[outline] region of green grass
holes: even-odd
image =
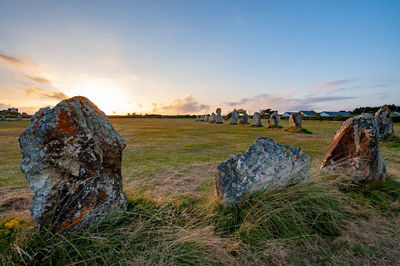
[[[317,121],[304,121],[303,126],[314,134],[295,134],[278,128],[254,127],[247,125],[196,123],[191,119],[111,119],[115,128],[128,143],[123,155],[122,170],[125,191],[129,199],[128,211],[121,213],[82,232],[64,236],[37,230],[29,218],[12,228],[5,228],[6,220],[0,223],[1,263],[46,265],[75,264],[89,265],[96,264],[161,264],[165,265],[190,264],[212,265],[275,264],[337,264],[343,261],[347,263],[368,264],[370,260],[393,264],[398,257],[399,225],[399,183],[393,179],[400,178],[399,140],[395,137],[382,143],[382,154],[388,165],[390,179],[381,183],[369,183],[362,187],[341,190],[332,182],[317,174],[320,165],[341,122]],[[215,195],[214,178],[217,164],[226,159],[233,153],[244,152],[260,136],[268,136],[280,143],[299,147],[313,158],[310,181],[295,184],[284,189],[250,195],[232,207],[227,208],[220,205]],[[17,139],[19,135],[28,125],[29,121],[0,121],[0,198],[12,191],[21,191],[21,195],[29,191],[27,183],[20,170],[21,156]],[[353,235],[356,228],[371,235],[363,237]],[[394,126],[397,136],[400,131],[400,125]],[[289,123],[283,119],[282,126],[287,128]],[[369,228],[370,222],[378,225]]]

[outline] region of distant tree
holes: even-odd
[[[246,113],[246,110],[244,109],[237,109],[237,113],[240,114],[238,115]]]
[[[272,113],[277,112],[276,110],[273,110],[269,108],[267,109],[262,110],[258,111],[260,112],[260,117],[264,119],[268,119]]]

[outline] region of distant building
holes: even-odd
[[[350,113],[348,112],[333,112],[323,111],[325,112],[322,112],[321,111],[320,116],[326,117],[341,116],[350,116]]]
[[[314,116],[317,114],[313,111],[301,111],[299,112],[303,115],[301,116]]]
[[[284,117],[288,117],[293,113],[295,112],[286,112],[281,116]]]

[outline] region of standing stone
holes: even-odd
[[[393,123],[390,110],[388,105],[383,105],[375,114],[375,116],[378,120],[379,136],[380,140],[383,140],[394,135],[393,124]]]
[[[216,111],[216,122],[217,124],[221,124],[223,123],[222,118],[221,112],[221,108],[217,108]]]
[[[386,165],[384,159],[380,156],[379,141],[379,135],[378,120],[370,114],[362,114],[346,120],[336,134],[330,146],[327,154],[321,166],[322,171],[331,174],[344,174],[353,177],[356,181],[383,180],[387,171]]]
[[[301,129],[302,127],[302,117],[300,112],[295,112],[297,113],[292,113],[289,118],[289,127],[292,128]]]
[[[239,123],[242,124],[249,124],[249,118],[246,112],[245,112],[242,118],[241,118]]]
[[[209,121],[210,115],[208,114],[206,115],[205,116],[204,121],[207,122]]]
[[[254,112],[253,117],[253,125],[251,126],[262,127],[261,119],[260,117],[260,113],[258,112]]]
[[[18,115],[17,118],[17,120],[22,120],[22,116],[20,115]]]
[[[53,108],[41,108],[31,119],[31,124],[21,135],[19,139],[22,156],[21,168],[25,175],[34,194],[31,204],[31,215],[36,224],[41,228],[45,228],[54,231],[64,231],[81,230],[117,211],[127,207],[127,200],[125,195],[122,191],[122,183],[121,168],[122,152],[126,145],[124,139],[116,132],[105,114],[86,98],[78,96],[62,101]]]
[[[195,121],[199,121],[200,119],[199,115],[198,117],[197,115]]]
[[[200,121],[204,121],[205,120],[205,116],[203,114],[200,118]]]
[[[269,127],[279,126],[280,118],[280,117],[277,112],[273,112],[275,113],[272,113],[268,120]]]
[[[231,124],[233,124],[237,125],[238,123],[238,114],[236,110],[237,109],[234,109],[231,116]]]
[[[244,154],[237,154],[231,155],[229,159],[218,165],[216,177],[216,187],[218,196],[224,205],[230,205],[236,202],[248,193],[253,193],[262,190],[267,190],[284,187],[292,183],[308,177],[309,171],[311,164],[312,158],[297,148],[286,145],[281,145],[266,137],[259,137],[249,148]]]
[[[213,112],[210,117],[209,122],[211,123],[215,123],[216,121],[216,114]]]
[[[4,121],[5,119],[6,121],[6,117],[5,116],[1,116],[1,119],[0,120]]]

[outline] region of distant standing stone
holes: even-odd
[[[22,120],[22,116],[20,115],[18,115],[17,118],[17,120]]]
[[[235,108],[232,113],[231,120],[231,124],[238,124],[237,118],[238,120],[238,114]]]
[[[209,121],[210,115],[208,114],[206,115],[205,116],[204,121],[207,122]]]
[[[284,187],[294,182],[307,178],[311,164],[312,158],[297,148],[286,145],[281,145],[266,137],[259,137],[249,148],[244,154],[237,154],[231,155],[229,159],[218,165],[216,177],[216,187],[218,196],[222,203],[227,206],[236,202],[249,193],[253,193],[262,190],[267,190]]]
[[[6,118],[5,116],[1,116],[1,120],[3,121],[7,119]]]
[[[336,134],[330,146],[327,154],[321,166],[322,171],[331,174],[344,174],[353,177],[356,181],[379,180],[383,180],[387,171],[386,164],[380,154],[379,143],[379,133],[378,122],[376,118],[369,114],[362,114],[346,120]]]
[[[241,118],[239,123],[242,124],[249,124],[249,118],[246,112],[245,112],[242,118]]]
[[[200,117],[200,121],[205,121],[205,115],[203,115]]]
[[[122,190],[121,164],[122,152],[126,145],[124,139],[117,133],[104,113],[85,97],[74,97],[63,101],[52,108],[41,108],[31,119],[31,124],[21,135],[19,139],[22,155],[21,168],[25,175],[34,194],[31,204],[31,210],[32,218],[39,227],[49,229],[53,231],[66,231],[81,230],[118,210],[127,208],[127,199]]]
[[[200,117],[198,116],[197,115],[195,120],[198,121],[200,120]]]
[[[302,117],[300,112],[295,112],[297,113],[292,113],[289,118],[289,127],[292,128],[301,129],[302,127]]]
[[[268,120],[269,127],[278,126],[279,126],[280,118],[280,117],[277,112],[273,112],[275,113],[272,113]]]
[[[378,119],[379,135],[380,140],[383,140],[394,135],[393,124],[393,123],[390,110],[388,105],[384,105],[375,113],[375,117]]]
[[[221,124],[223,123],[222,118],[221,112],[221,108],[217,108],[216,111],[216,122],[217,124]]]
[[[216,121],[216,114],[213,112],[210,116],[209,122],[211,123],[215,123]]]
[[[260,117],[260,113],[258,112],[254,112],[253,117],[253,126],[262,127],[261,119]]]

